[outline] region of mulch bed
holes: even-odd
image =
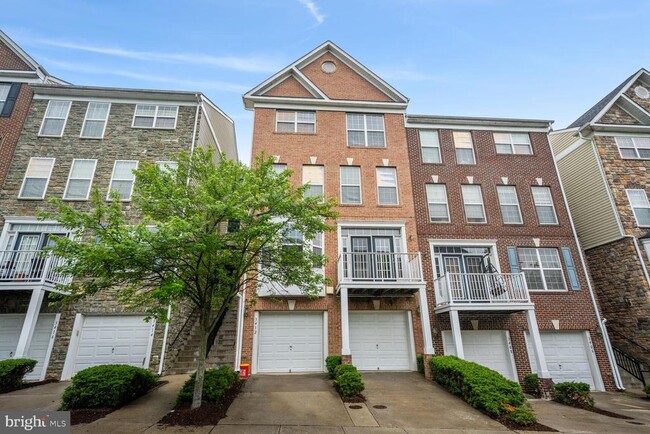
[[[111,413],[120,407],[115,408],[82,408],[70,410],[70,424],[74,425],[90,423],[102,418]],[[158,381],[153,387],[146,392],[143,396],[160,387],[168,383],[168,381]]]
[[[228,409],[244,385],[245,381],[240,381],[231,388],[216,402],[205,402],[198,408],[192,410],[190,402],[176,407],[172,410],[159,421],[159,424],[185,426],[193,426],[216,425],[221,419],[225,418]]]
[[[364,403],[366,402],[366,398],[363,394],[359,394],[355,396],[349,397],[344,397],[338,385],[334,384],[334,386],[337,392],[341,398],[343,402],[350,403]]]
[[[524,431],[547,432],[560,432],[553,428],[547,426],[540,423],[536,423],[532,425],[521,425],[514,422],[506,417],[501,417],[494,419],[511,430]]]

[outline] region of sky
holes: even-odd
[[[517,0],[178,0],[31,0],[3,0],[0,27],[53,75],[75,84],[86,85],[202,91],[235,121],[240,159],[249,162],[253,117],[243,106],[242,94],[329,39],[411,99],[407,113],[418,114],[555,119],[554,129],[562,129],[641,67],[650,68],[650,38],[645,24],[650,13],[650,1],[551,0],[539,1]]]

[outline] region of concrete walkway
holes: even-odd
[[[4,394],[0,394],[0,410],[6,411],[23,410],[31,410],[54,411],[59,409],[61,396],[64,390],[69,384],[69,382],[56,382],[32,387]]]

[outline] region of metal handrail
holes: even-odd
[[[641,362],[634,357],[628,354],[616,347],[612,346],[612,347],[617,365],[629,373],[635,378],[642,382],[642,383],[645,388],[646,384],[645,380],[641,366]]]
[[[46,250],[6,250],[0,252],[0,282],[16,282],[35,283],[66,284],[70,282],[71,278],[57,271],[57,268],[63,264],[63,259]]]
[[[436,306],[465,303],[484,303],[488,304],[503,303],[530,303],[530,298],[524,273],[448,273],[434,280],[434,284],[436,295]]]
[[[338,261],[338,269],[339,281],[344,283],[363,282],[422,282],[423,278],[420,252],[415,253],[347,252],[339,254]]]

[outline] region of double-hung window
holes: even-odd
[[[558,250],[554,248],[518,248],[517,251],[521,269],[525,276],[528,288],[531,290],[566,290],[566,285],[560,259]]]
[[[396,168],[386,167],[378,167],[376,170],[378,190],[378,205],[397,205],[399,202],[398,197]]]
[[[178,113],[178,106],[162,105],[158,105],[136,104],[132,126],[138,128],[171,129],[175,129]]]
[[[361,180],[360,167],[354,166],[340,166],[341,200],[341,204],[352,204],[357,205],[362,203],[361,186]]]
[[[63,197],[66,200],[86,200],[88,199],[91,186],[95,171],[97,160],[93,159],[74,159],[70,171]]]
[[[532,155],[532,148],[530,138],[527,133],[493,133],[494,140],[496,145],[496,152],[500,154],[515,154]]]
[[[550,188],[541,186],[542,187],[532,187],[533,198],[539,222],[542,225],[551,225],[558,224],[558,221],[554,206]]]
[[[641,227],[650,227],[650,203],[646,191],[641,189],[627,189],[626,192],[631,206],[637,222],[637,225]]]
[[[69,113],[71,105],[71,101],[50,100],[48,104],[39,134],[40,136],[55,137],[60,137],[62,136]]]
[[[109,190],[107,197],[109,199],[113,190],[119,194],[119,199],[123,201],[127,201],[131,200],[135,179],[135,174],[132,172],[138,168],[138,161],[132,160],[116,160],[114,166],[111,178]]]
[[[650,137],[636,137],[620,136],[615,138],[621,157],[625,159],[650,159]]]
[[[519,224],[523,223],[520,207],[518,200],[516,189],[514,186],[497,186],[497,190],[501,213],[504,224]]]
[[[7,83],[0,83],[0,113],[2,113],[4,109],[6,103],[9,96],[9,93],[11,89],[12,85]]]
[[[95,138],[99,139],[103,138],[105,130],[110,109],[110,103],[98,102],[89,102],[88,105],[81,133],[81,137],[86,138]]]
[[[281,173],[288,169],[286,164],[275,163],[272,165],[272,169],[277,173]]]
[[[18,197],[22,199],[44,199],[51,175],[55,160],[54,158],[31,157],[28,164],[23,181],[20,192]]]
[[[472,137],[470,131],[454,131],[453,134],[454,145],[455,147],[457,164],[475,164],[476,162],[474,153]]]
[[[316,196],[324,196],[324,166],[308,165],[303,165],[303,184],[309,183],[310,185],[308,189],[305,193],[305,197]]]
[[[419,130],[422,161],[424,163],[442,163],[441,156],[438,130],[424,130]]]
[[[347,136],[348,146],[353,147],[385,147],[384,118],[383,114],[369,114],[347,113]]]
[[[469,223],[486,223],[487,221],[483,201],[481,187],[478,185],[461,185],[464,206],[466,221]]]
[[[316,113],[311,111],[288,111],[278,110],[276,113],[276,132],[289,133],[315,133]]]
[[[434,223],[445,223],[450,222],[447,194],[446,187],[444,184],[426,184],[426,189],[427,199],[430,221]]]

